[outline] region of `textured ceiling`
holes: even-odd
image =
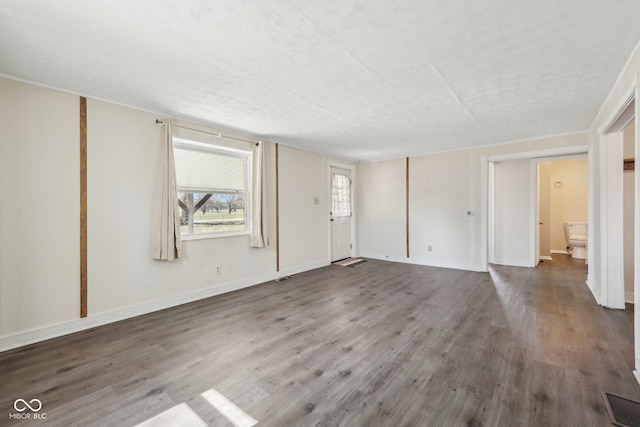
[[[485,1],[365,0],[318,1],[302,0],[179,0],[116,0],[105,2],[78,0],[0,0],[0,73],[86,95],[183,118],[214,124],[291,145],[360,160],[372,160],[470,147],[583,130],[588,128],[640,37],[640,0],[489,0]]]

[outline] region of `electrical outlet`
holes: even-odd
[[[428,247],[428,251],[431,252],[432,251],[432,247],[430,244]]]
[[[216,267],[216,274],[221,274],[222,270],[221,271],[221,266],[219,265],[217,266]]]

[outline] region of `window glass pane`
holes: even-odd
[[[179,203],[181,210],[181,234],[197,234],[223,232],[243,231],[246,229],[245,222],[245,210],[246,194],[197,193],[178,192]],[[190,216],[189,212],[194,212]]]
[[[227,156],[213,152],[194,150],[174,146],[174,159],[175,163],[177,184],[178,188],[197,189],[207,189],[228,190],[245,191],[244,184],[244,159],[236,157]]]
[[[347,176],[338,174],[333,174],[332,179],[332,213],[334,217],[342,217],[351,215],[350,183],[350,180]]]

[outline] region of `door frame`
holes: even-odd
[[[624,308],[624,253],[622,238],[615,242],[607,233],[607,226],[621,238],[623,231],[622,166],[614,163],[622,158],[622,130],[635,118],[635,158],[640,160],[640,74],[635,74],[632,84],[623,94],[609,116],[598,129],[598,140],[600,175],[600,215],[601,225],[600,244],[601,248],[600,261],[600,304],[609,307],[614,303],[618,306],[612,308]],[[640,174],[635,173],[634,214],[634,250],[637,255],[640,247]],[[640,383],[640,311],[634,309],[634,375]],[[640,259],[636,254],[634,262],[634,305],[639,308],[640,300]],[[616,193],[620,189],[620,194],[614,194],[615,198],[611,204],[611,195],[606,192],[611,189]],[[612,276],[619,275],[621,280],[610,281]]]
[[[480,260],[481,271],[489,271],[489,263],[493,261],[495,234],[495,226],[494,222],[495,214],[495,172],[494,163],[512,160],[542,160],[555,157],[568,157],[574,155],[583,155],[589,151],[588,145],[579,145],[534,151],[514,153],[490,156],[482,156],[481,161],[481,199],[482,203],[481,210],[481,256]],[[530,215],[530,234],[531,238],[530,259],[531,266],[535,266],[535,239],[537,223],[535,221],[537,215],[532,211]],[[536,165],[531,162],[531,175],[530,184],[533,188],[531,190],[531,198],[536,200],[535,205],[537,206],[536,189]],[[592,228],[592,216],[589,216],[589,228]],[[588,253],[590,265],[592,255],[590,250]]]
[[[600,237],[601,259],[599,303],[605,307],[617,309],[625,309],[624,286],[623,232],[623,145],[622,134],[623,130],[638,114],[636,103],[637,81],[627,90],[615,109],[602,126],[598,128],[598,135],[600,170],[600,216],[601,222]],[[638,124],[636,120],[636,137],[635,150],[637,159],[639,149],[637,141]],[[639,241],[638,231],[634,237],[634,245],[637,251]],[[638,277],[636,272],[634,279],[634,295],[638,285]],[[634,206],[638,207],[639,199],[638,192],[636,189]],[[638,224],[639,219],[636,213],[633,223]],[[638,268],[638,260],[636,259],[634,269]],[[636,357],[636,367],[638,367],[638,357]],[[639,180],[636,176],[636,185]]]
[[[327,162],[327,183],[326,198],[327,202],[326,207],[327,234],[328,238],[327,251],[327,259],[331,264],[332,254],[332,244],[331,221],[330,222],[331,212],[332,183],[331,168],[343,169],[349,171],[351,176],[351,213],[351,234],[350,238],[351,242],[351,248],[350,257],[355,257],[358,252],[356,236],[356,219],[357,215],[356,196],[357,187],[356,176],[356,166],[351,164],[342,163],[329,160]]]
[[[534,244],[530,257],[531,266],[536,266],[540,261],[539,250],[540,245],[539,222],[540,196],[539,193],[539,163],[544,162],[551,162],[584,158],[588,160],[588,150],[582,153],[578,153],[567,155],[543,157],[535,158],[531,159],[531,205],[534,209],[532,217],[535,220],[530,223],[530,235]],[[590,189],[587,197],[590,198]],[[590,206],[589,200],[587,206]],[[587,263],[590,261],[587,258]],[[587,254],[589,257],[589,250]],[[589,235],[590,231],[586,234]],[[588,213],[587,215],[590,221]]]

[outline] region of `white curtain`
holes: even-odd
[[[181,252],[180,214],[177,195],[175,167],[171,126],[168,117],[164,122],[164,139],[162,143],[162,151],[157,170],[156,184],[154,198],[152,240],[152,259],[171,261],[180,258]]]
[[[265,194],[264,187],[265,183],[264,158],[264,142],[259,142],[252,145],[252,172],[251,177],[252,181],[251,190],[251,223],[250,246],[258,248],[265,246],[265,241],[269,241],[265,237],[265,226],[266,222],[265,217],[266,212],[265,201]]]

